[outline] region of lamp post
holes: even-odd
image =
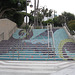
[[[32,1],[30,0],[26,0],[26,40],[27,38],[27,3],[30,3]],[[19,0],[18,4],[19,8],[21,5],[20,0]],[[33,7],[32,3],[30,6],[31,7]]]
[[[30,0],[26,0],[26,40],[27,38],[27,3],[30,3],[32,1]],[[30,7],[32,8],[33,6],[31,3]]]
[[[26,40],[27,38],[27,3],[30,3],[32,1],[30,0],[26,0]],[[29,6],[32,7],[32,5]]]
[[[34,0],[34,29],[36,26],[35,25],[39,26],[38,25],[38,10],[39,4],[39,0]],[[37,5],[36,6],[36,4],[37,4]],[[36,23],[36,21],[37,21],[37,22]]]
[[[27,38],[27,0],[26,1],[26,40]]]
[[[21,5],[20,0],[19,0],[18,5],[19,8]]]

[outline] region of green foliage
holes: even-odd
[[[44,16],[49,17],[50,17],[53,11],[50,9],[49,11],[47,7],[46,10],[43,6],[42,12]]]
[[[71,31],[75,30],[75,20],[72,20],[68,22],[68,26]]]
[[[26,7],[26,0],[5,0],[0,0],[0,10],[2,7],[2,10],[9,8],[16,8],[14,9],[18,10],[19,7],[20,8],[20,10],[24,10]],[[19,1],[20,1],[21,5],[22,6],[18,7],[18,5]]]
[[[20,27],[22,24],[24,20],[24,14],[21,12],[19,12],[26,9],[26,0],[0,0],[0,18],[7,18],[17,23],[17,27]],[[33,18],[34,17],[30,16],[30,21],[33,22]],[[18,6],[18,3],[21,3],[21,6]],[[28,5],[28,4],[27,3],[27,5]]]
[[[65,19],[67,23],[71,20],[74,20],[75,19],[75,15],[69,12],[64,12],[63,11],[62,16],[65,16]]]
[[[26,26],[26,25],[22,28],[25,29],[29,29],[29,25]]]
[[[47,20],[47,23],[50,24],[50,23],[53,24],[53,21],[54,20],[51,19]]]
[[[0,18],[7,18],[17,23],[17,24],[19,28],[21,24],[22,24],[24,16],[20,13],[17,12],[20,11],[25,10],[26,6],[26,0],[0,0]],[[18,4],[20,1],[21,5],[19,8]]]
[[[17,27],[20,27],[22,24],[24,20],[24,15],[21,13],[16,13],[13,17],[15,22],[17,23]]]
[[[54,26],[57,27],[57,26],[61,27],[63,22],[62,23],[62,19],[59,15],[57,18],[56,16],[53,20]]]
[[[33,24],[34,22],[34,17],[30,14],[28,14],[29,18],[29,24]]]
[[[43,15],[40,13],[38,13],[38,22],[40,26],[43,18]]]
[[[37,25],[36,29],[40,29],[39,25],[38,27]]]
[[[64,14],[63,12],[61,16],[60,14],[57,18],[56,16],[53,20],[54,24],[54,26],[58,27],[57,26],[61,27],[63,23],[64,25],[65,22],[68,23],[68,21],[73,20],[75,19],[75,16],[73,14],[66,12],[64,12]]]
[[[3,14],[2,18],[7,18],[13,21],[13,16],[16,12],[14,10],[14,13],[12,9],[11,11],[7,11]]]
[[[29,24],[33,24],[34,22],[34,18],[31,14],[27,13],[27,15],[29,18]],[[24,15],[25,18],[26,14],[25,12],[24,12],[21,13]]]
[[[42,21],[42,23],[45,27],[48,23],[54,23],[55,28],[56,27],[58,27],[56,26],[61,27],[65,22],[68,23],[68,21],[73,20],[75,20],[75,16],[71,13],[66,12],[62,13],[62,15],[60,15],[57,17],[56,17],[52,20],[50,19],[46,21]],[[70,23],[72,24],[70,28],[71,30],[74,29],[73,25],[74,27],[74,23]],[[44,11],[44,10],[43,9],[43,11]],[[50,12],[51,12],[51,11],[50,10]],[[71,29],[71,27],[72,27],[72,28]]]
[[[43,26],[47,26],[47,21],[42,21]]]
[[[51,19],[50,19],[46,21],[42,21],[43,26],[47,26],[47,24],[51,24],[49,23],[53,24],[53,20]]]
[[[57,26],[58,24],[58,18],[56,16],[53,20],[54,24],[54,26]]]

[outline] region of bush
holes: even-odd
[[[48,19],[50,20],[47,20],[47,23],[51,24],[49,23],[53,24],[53,20],[52,19]]]
[[[26,25],[22,28],[25,29],[29,29],[29,25],[26,26]]]
[[[72,20],[68,22],[68,26],[71,31],[75,30],[75,20]]]
[[[47,21],[42,21],[43,26],[47,26]]]
[[[37,25],[36,29],[40,29],[39,25],[38,27]]]
[[[53,20],[54,26],[57,27],[61,27],[62,25],[62,20],[58,18],[60,17],[55,17]]]
[[[23,14],[18,12],[18,14],[17,12],[14,16],[14,20],[17,24],[17,27],[20,27],[24,21],[24,15]]]

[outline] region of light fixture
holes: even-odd
[[[31,3],[30,7],[32,8],[33,6]]]
[[[18,5],[19,8],[21,5],[20,0],[19,0]]]

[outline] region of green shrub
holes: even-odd
[[[38,27],[37,25],[36,29],[40,29],[39,25]]]
[[[14,16],[14,20],[17,24],[17,27],[20,27],[24,21],[24,15],[23,14],[18,12],[18,14],[17,12]]]
[[[29,29],[29,25],[26,26],[26,25],[22,28],[25,29]]]
[[[47,26],[47,21],[42,21],[43,26]]]
[[[68,22],[68,26],[71,31],[75,30],[75,20],[72,20]]]

